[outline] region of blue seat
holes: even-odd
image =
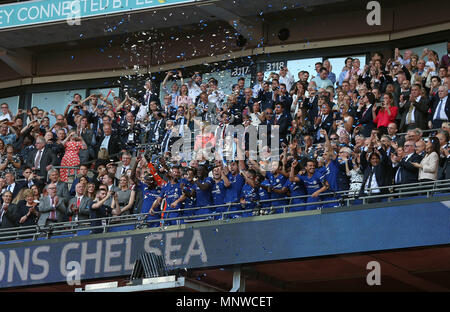
[[[135,229],[135,225],[123,225],[119,226],[115,226],[108,229],[108,232],[117,232],[133,230]]]
[[[92,230],[79,230],[76,235],[79,236],[89,235],[91,231]]]

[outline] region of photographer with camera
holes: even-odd
[[[120,215],[120,209],[117,198],[117,194],[113,191],[107,191],[107,187],[102,184],[97,192],[95,200],[94,200],[90,209],[90,219],[94,219],[110,217],[114,215]],[[105,226],[108,224],[108,220],[95,220],[91,222],[91,226]],[[91,232],[92,234],[103,233],[103,228],[92,229]],[[110,203],[108,206],[108,202]]]
[[[119,137],[121,138],[123,146],[130,152],[135,151],[136,147],[136,143],[140,143],[141,132],[142,130],[140,125],[135,122],[135,116],[129,111],[121,121],[119,125]]]

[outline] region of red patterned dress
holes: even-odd
[[[80,165],[80,159],[78,153],[79,151],[82,147],[82,142],[78,141],[68,141],[65,145],[65,153],[63,157],[61,162],[61,166],[76,166]],[[60,180],[64,182],[68,182],[68,180],[69,170],[64,168],[60,170]],[[70,175],[74,175],[74,173],[75,169],[70,169]]]

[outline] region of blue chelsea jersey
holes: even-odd
[[[142,206],[141,209],[141,213],[146,213],[150,211],[151,207],[156,199],[158,198],[161,192],[161,190],[159,187],[154,189],[149,189],[147,185],[144,183],[140,182],[138,186],[139,190],[142,192],[143,196]],[[159,207],[160,206],[156,207],[155,211],[159,211]]]
[[[242,198],[246,201],[246,205],[245,203],[246,209],[256,208],[256,202],[259,198],[258,193],[251,185],[247,184],[246,183],[243,187],[242,192]]]
[[[178,199],[179,199],[182,194],[180,183],[177,183],[173,184],[169,182],[167,184],[163,186],[159,197],[166,198],[167,207],[168,211],[174,209],[170,207],[170,205]],[[181,204],[178,204],[176,208],[175,209],[181,209]]]
[[[240,201],[242,188],[245,183],[245,181],[241,174],[236,174],[238,175],[234,176],[230,173],[228,173],[227,177],[231,184],[230,186],[226,188],[225,198],[225,202],[228,203],[236,202]]]
[[[195,196],[191,197],[187,197],[184,201],[184,208],[194,208],[196,203]],[[183,191],[186,191],[190,193],[194,190],[194,182],[188,182],[187,180],[182,184],[184,184]]]
[[[214,183],[213,179],[210,177],[208,177],[203,180],[199,181],[200,183],[205,184],[209,184],[209,188],[206,190],[201,190],[199,186],[195,183],[194,184],[193,188],[195,189],[196,193],[196,207],[201,207],[213,205],[212,204],[211,188]]]
[[[213,205],[221,205],[225,203],[225,196],[226,190],[223,179],[218,182],[214,182],[211,192],[212,196]]]
[[[311,195],[318,190],[323,187],[323,183],[324,177],[319,171],[315,171],[315,173],[310,177],[309,178],[307,174],[303,175],[297,175],[298,178],[303,181],[304,184],[306,188],[308,195]]]

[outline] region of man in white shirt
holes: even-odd
[[[193,76],[191,78],[187,85],[188,87],[188,96],[194,101],[195,101],[202,91],[200,85],[201,87],[202,81],[202,77],[199,72],[195,72]]]
[[[258,96],[259,92],[263,89],[264,79],[264,73],[260,71],[261,72],[258,72],[256,76],[257,78],[257,80],[255,84],[252,89],[254,98],[258,98]]]
[[[1,107],[1,111],[0,120],[1,121],[5,120],[12,121],[13,117],[11,111],[10,113],[9,107],[7,103],[2,103],[0,107]]]
[[[292,87],[295,82],[294,76],[291,74],[287,67],[282,67],[279,73],[279,82],[280,84],[283,83],[286,85],[286,89],[289,93]]]
[[[209,81],[209,87],[207,92],[208,96],[209,109],[210,113],[215,113],[216,108],[221,109],[222,109],[223,104],[225,99],[225,95],[222,91],[218,90],[218,82],[215,78],[211,78]]]
[[[408,50],[404,51],[403,58],[402,57],[398,48],[396,48],[395,51],[395,57],[397,62],[405,66],[409,64],[411,61],[411,57],[413,53],[413,51],[412,50]]]
[[[154,101],[159,104],[159,99],[157,95],[157,94],[152,91],[152,82],[149,80],[145,82],[144,89],[144,93],[143,98],[142,105],[140,105],[138,113],[136,117],[136,121],[142,120],[146,117],[149,110],[150,102]]]

